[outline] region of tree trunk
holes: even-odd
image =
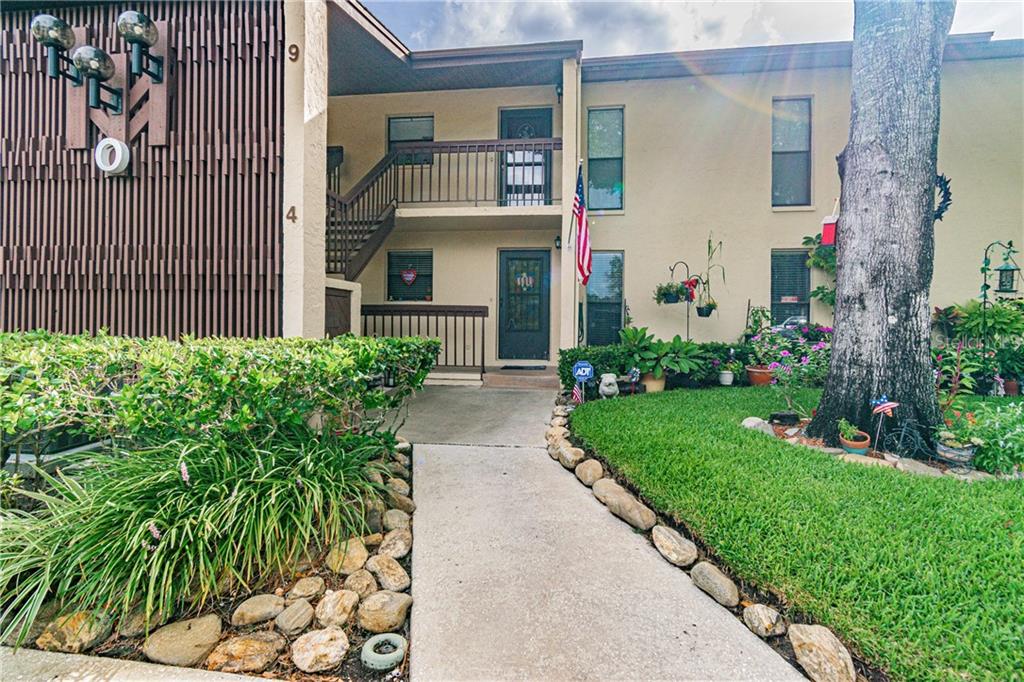
[[[901,405],[895,412],[896,420],[915,420],[929,441],[931,428],[940,422],[931,363],[929,294],[933,271],[935,186],[939,124],[942,55],[955,8],[955,1],[855,1],[850,137],[838,160],[841,183],[841,207],[837,238],[836,305],[831,365],[821,403],[807,433],[837,443],[837,420],[842,417],[874,435],[870,401],[884,394]],[[898,425],[889,420],[889,431]]]

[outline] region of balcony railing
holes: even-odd
[[[486,306],[414,304],[397,305],[362,305],[362,333],[366,336],[381,336],[402,337],[415,336],[440,339],[441,347],[437,360],[438,368],[479,368],[480,372],[484,372],[486,340],[485,327],[488,310]]]
[[[394,165],[398,204],[445,204],[459,206],[539,206],[560,202],[560,177],[562,140],[558,138],[529,138],[525,139],[394,143],[392,151],[395,155]]]

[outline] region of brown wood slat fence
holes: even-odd
[[[484,374],[486,339],[485,328],[488,306],[448,305],[411,305],[363,305],[361,309],[363,334],[367,336],[420,337],[440,339],[442,346],[436,363],[439,368],[477,368]]]
[[[108,328],[112,333],[136,335],[274,335],[280,333],[281,225],[284,37],[282,4],[272,0],[247,2],[122,2],[48,7],[72,26],[89,26],[92,43],[113,54],[128,50],[115,28],[116,16],[125,9],[136,9],[156,20],[170,21],[169,42],[173,57],[166,66],[172,79],[169,145],[150,147],[145,130],[130,145],[133,160],[127,177],[103,177],[91,157],[100,134],[93,128],[89,149],[67,149],[65,109],[70,83],[45,77],[45,51],[29,36],[29,23],[36,10],[5,8],[0,15],[0,255],[0,331],[42,328],[73,333]]]

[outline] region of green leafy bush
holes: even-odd
[[[197,608],[234,584],[252,589],[262,579],[291,571],[295,562],[308,553],[315,557],[325,546],[364,531],[360,501],[376,496],[375,487],[368,479],[370,461],[382,453],[386,446],[373,436],[317,437],[301,432],[263,444],[247,440],[187,439],[138,450],[91,453],[71,458],[58,476],[46,478],[53,489],[45,493],[24,492],[43,506],[35,512],[0,510],[0,599],[4,638],[14,633],[22,635],[44,601],[55,600],[73,610],[88,609],[122,617],[140,603],[151,613]]]
[[[1006,344],[1019,345],[1024,339],[1024,307],[1014,302],[997,300],[985,308],[983,316],[982,303],[975,298],[965,303],[957,306],[958,320],[953,330],[955,338],[966,339],[977,339],[986,338],[992,340],[998,345]]]
[[[620,376],[626,374],[630,368],[631,355],[625,347],[619,344],[601,346],[583,346],[559,350],[558,374],[562,387],[566,390],[570,390],[575,382],[572,372],[572,368],[575,363],[582,360],[588,361],[593,365],[596,378],[605,373],[613,373]]]
[[[971,435],[981,442],[974,459],[975,467],[993,473],[1005,473],[1024,468],[1024,400],[1010,404],[982,405],[973,413],[974,422],[971,429]]]

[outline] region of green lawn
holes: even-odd
[[[955,479],[912,476],[898,471],[845,463],[818,451],[792,445],[740,427],[739,422],[748,415],[766,416],[779,407],[777,396],[768,387],[703,390],[682,390],[635,398],[588,402],[572,414],[574,434],[626,476],[661,511],[679,518],[739,576],[779,595],[793,608],[830,627],[867,661],[890,672],[895,679],[1020,680],[1024,670],[1024,481],[996,481],[968,484]],[[815,404],[817,398],[809,390],[806,403]]]

